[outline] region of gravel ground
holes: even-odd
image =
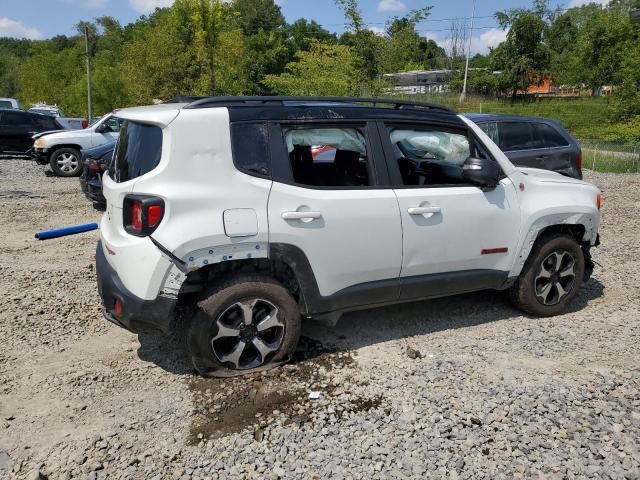
[[[201,479],[210,478],[493,478],[640,478],[640,262],[640,176],[603,174],[586,176],[604,190],[602,246],[594,252],[597,269],[568,314],[550,319],[529,319],[506,304],[498,292],[486,292],[349,314],[333,329],[309,322],[294,363],[272,371],[243,378],[207,380],[196,377],[180,349],[173,342],[154,335],[135,336],[103,321],[92,266],[97,232],[39,243],[32,238],[36,230],[97,220],[99,215],[80,194],[77,179],[53,178],[29,161],[0,161],[0,478],[58,479],[149,478]],[[309,392],[320,392],[317,399],[309,399]]]

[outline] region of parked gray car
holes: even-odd
[[[539,117],[511,116],[495,114],[466,114],[465,116],[476,123],[499,147],[514,164],[518,166],[537,168],[555,171],[564,175],[575,178],[582,179],[582,153],[579,145],[563,127],[556,121]]]

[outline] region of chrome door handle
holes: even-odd
[[[431,214],[440,213],[442,207],[438,206],[425,206],[423,207],[412,207],[408,208],[408,213],[412,215],[418,215]]]
[[[321,218],[321,212],[313,211],[290,211],[282,213],[282,218],[286,220],[308,220]]]

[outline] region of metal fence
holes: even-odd
[[[640,173],[640,143],[609,142],[600,140],[581,139],[579,143],[582,149],[583,155],[583,168],[599,172],[626,173]]]

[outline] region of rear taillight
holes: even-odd
[[[598,210],[600,210],[601,209],[602,197],[600,193],[598,193],[596,197],[596,205]]]
[[[93,172],[101,172],[102,170],[100,165],[97,160],[93,159],[89,159],[87,163],[89,170]]]
[[[89,123],[87,119],[83,119],[81,123],[82,127],[82,129],[86,129],[88,127]]]
[[[162,221],[164,214],[164,202],[161,198],[143,195],[129,195],[125,197],[123,207],[123,221],[125,230],[132,235],[143,237],[150,235],[154,231]]]
[[[580,149],[578,153],[577,160],[577,167],[578,171],[581,171],[582,169],[583,157],[581,149]]]

